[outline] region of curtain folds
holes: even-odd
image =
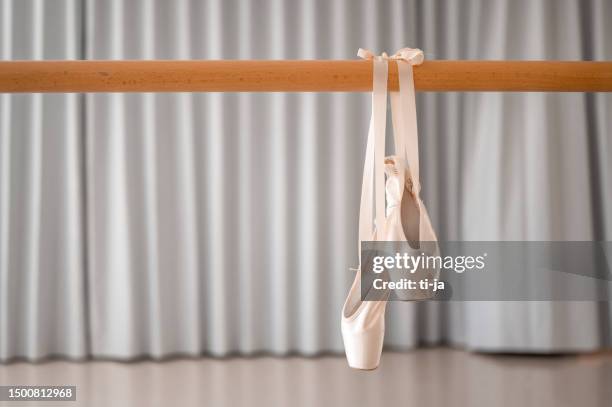
[[[131,358],[144,356],[158,358],[172,355],[341,352],[340,310],[356,265],[358,202],[370,100],[367,94],[62,94],[0,95],[0,361],[18,357],[37,359],[45,356]],[[0,0],[0,55],[2,59],[353,59],[358,47],[391,52],[406,46],[422,48],[429,59],[612,59],[612,4],[604,0],[350,1],[213,0],[193,1]],[[451,93],[418,95],[423,197],[442,240],[612,240],[612,96],[608,94]],[[612,310],[609,304],[582,302],[459,302],[444,304],[391,304],[388,311],[386,345],[404,350],[422,344],[445,343],[482,351],[554,352],[587,351],[612,345]]]

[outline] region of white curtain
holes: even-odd
[[[51,356],[127,358],[168,355],[342,352],[339,315],[356,263],[357,214],[364,145],[370,108],[368,94],[180,94],[0,95],[0,360]],[[0,0],[0,56],[5,59],[352,59],[359,47],[392,52],[404,46],[421,47],[429,59],[612,59],[612,3],[605,0],[335,1],[168,1]],[[451,93],[418,95],[423,193],[441,240],[612,240],[612,97],[608,94],[544,94]],[[387,320],[386,346],[405,349],[424,343],[445,343],[483,351],[553,352],[593,350],[611,345],[612,312],[608,303],[576,302],[458,302],[426,304],[392,303]]]

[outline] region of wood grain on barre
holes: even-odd
[[[177,60],[125,61],[98,60],[91,61],[0,61],[0,92],[359,92],[372,91],[372,63],[367,61],[329,60],[199,60],[181,61]],[[556,61],[446,61],[426,61],[414,69],[415,85],[418,91],[612,91],[612,62]],[[398,89],[397,66],[395,62],[390,62],[389,88],[394,91]]]

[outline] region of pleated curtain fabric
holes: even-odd
[[[341,307],[357,263],[356,240],[361,175],[370,105],[368,94],[60,94],[0,95],[0,360],[48,357],[162,358],[173,355],[342,352],[339,322]],[[6,59],[355,59],[358,47],[391,52],[406,46],[422,48],[429,59],[612,59],[612,3],[605,0],[389,1],[168,1],[1,0],[0,5],[0,56]],[[612,96],[608,94],[451,93],[418,95],[422,194],[441,240],[612,240]],[[438,342],[475,350],[533,352],[587,351],[612,345],[612,310],[608,303],[490,302],[390,304],[387,320],[386,346],[401,350]]]
[[[88,313],[86,239],[84,227],[86,223],[84,133],[84,97],[77,94],[0,94],[0,361],[20,356],[33,359],[54,355],[81,357],[88,354]],[[77,59],[81,57],[83,25],[81,17],[82,5],[76,1],[53,2],[39,1],[4,1],[0,2],[0,54],[2,59]]]

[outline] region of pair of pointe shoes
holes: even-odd
[[[385,158],[386,188],[386,220],[380,229],[376,231],[373,240],[378,241],[408,241],[411,247],[417,252],[421,241],[435,242],[437,240],[424,206],[412,189],[413,183],[406,163],[401,159],[395,156]],[[353,368],[367,370],[375,369],[379,364],[382,351],[385,327],[385,312],[387,301],[361,301],[361,272],[358,270],[342,310],[341,323],[341,329],[347,358],[349,366]],[[430,293],[421,291],[399,298],[403,300],[417,300],[431,298]],[[429,272],[423,277],[432,279],[437,277],[437,272]]]

